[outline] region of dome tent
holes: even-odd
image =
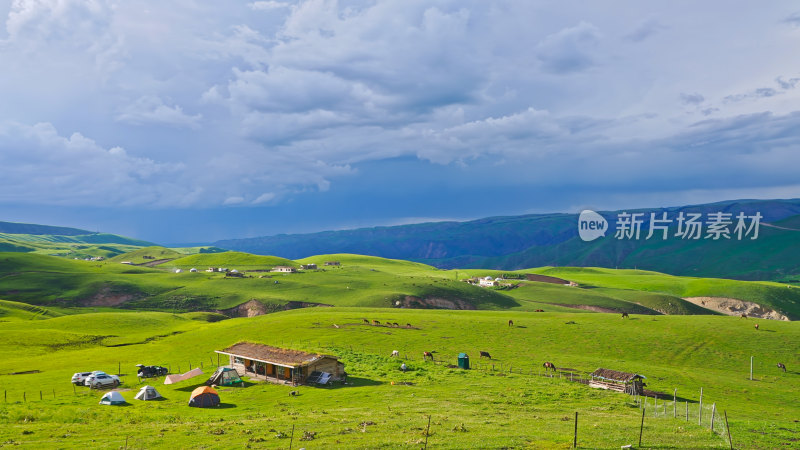
[[[118,405],[125,404],[126,401],[119,391],[110,391],[103,395],[99,403],[105,405]]]
[[[229,386],[236,384],[240,384],[243,386],[244,384],[237,371],[234,369],[227,367],[219,367],[209,379],[206,383],[206,385]]]
[[[189,402],[189,406],[196,407],[211,407],[218,406],[220,403],[219,395],[214,389],[208,386],[200,386],[192,391]]]
[[[142,387],[135,397],[135,399],[145,401],[149,400],[153,400],[163,398],[157,390],[151,386],[147,385]]]

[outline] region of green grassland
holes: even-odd
[[[174,259],[153,268],[120,264],[114,261],[91,262],[20,253],[0,253],[0,297],[42,306],[66,308],[81,306],[98,307],[117,306],[122,308],[180,312],[225,310],[252,300],[262,303],[267,311],[281,310],[296,302],[338,306],[391,307],[400,305],[422,308],[473,309],[498,309],[588,312],[596,311],[650,314],[715,314],[681,299],[690,296],[730,297],[754,302],[773,308],[793,319],[800,318],[800,290],[776,283],[678,277],[646,271],[587,268],[537,268],[515,273],[541,273],[580,283],[577,287],[521,280],[505,280],[501,288],[482,288],[462,282],[466,278],[490,275],[499,277],[508,272],[481,270],[440,270],[424,264],[359,255],[322,255],[298,261],[234,252],[195,254]],[[138,260],[145,256],[177,256],[170,249],[151,248],[120,256],[116,260]],[[297,265],[315,262],[321,268],[288,274],[267,272],[274,265]],[[244,270],[245,278],[232,278],[220,273],[203,272],[208,266]],[[324,261],[339,261],[341,266],[323,266]],[[189,273],[190,267],[197,267],[201,272]],[[183,273],[174,273],[174,268],[183,268]]]
[[[637,445],[641,412],[629,396],[590,388],[564,379],[539,377],[543,360],[584,373],[603,367],[645,374],[649,389],[671,393],[674,388],[695,412],[701,386],[705,403],[727,412],[735,448],[789,448],[800,439],[800,403],[790,400],[800,398],[800,327],[794,322],[760,321],[761,331],[752,330],[752,322],[732,317],[634,315],[629,321],[610,314],[533,313],[518,311],[457,311],[351,308],[291,310],[252,318],[208,322],[194,313],[176,315],[156,312],[87,314],[31,321],[22,316],[0,324],[0,384],[9,397],[0,406],[0,442],[38,447],[124,447],[127,439],[129,447],[286,448],[293,427],[295,448],[412,448],[424,445],[426,424],[431,416],[428,444],[433,448],[570,448],[576,410],[579,414],[578,443],[580,448],[615,448],[627,444]],[[222,406],[214,409],[188,408],[189,392],[207,378],[217,361],[213,352],[242,340],[335,354],[346,364],[349,385],[295,388],[248,380],[245,387],[219,388]],[[647,409],[642,444],[650,448],[728,448],[727,438],[679,418],[651,418]],[[123,394],[131,405],[114,408],[97,404],[102,393],[70,386],[68,379],[74,371],[102,370],[115,373],[122,368]],[[136,363],[161,364],[182,372],[203,362],[206,376],[164,386],[161,379],[140,381],[134,376]],[[420,361],[421,352],[435,350],[436,358],[455,365],[457,353],[466,351],[482,369],[466,371]],[[166,401],[138,402],[132,397],[143,384],[155,385]],[[414,325],[412,330],[363,325],[363,318]],[[409,356],[407,373],[398,371],[399,362],[388,356],[393,349]],[[748,380],[749,356],[756,356],[754,381]],[[490,351],[494,361],[477,359],[478,350]],[[297,442],[306,432],[314,432],[314,440]],[[779,360],[790,369],[786,374],[774,367]],[[15,375],[10,373],[34,370],[40,372]]]

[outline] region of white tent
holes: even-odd
[[[173,384],[203,374],[202,370],[199,368],[195,368],[183,374],[177,374],[167,375],[165,378],[164,384]]]
[[[135,397],[135,399],[140,400],[152,400],[157,399],[162,397],[154,387],[147,385],[142,387],[138,393]]]
[[[119,391],[111,391],[103,395],[99,404],[110,405],[118,405],[126,403],[126,401]]]

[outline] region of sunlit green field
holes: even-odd
[[[17,316],[0,323],[0,383],[8,398],[0,407],[0,442],[42,447],[120,447],[149,448],[160,446],[226,448],[230,447],[287,448],[294,425],[293,448],[415,448],[424,445],[427,420],[431,417],[428,445],[434,448],[494,448],[509,447],[568,448],[572,441],[575,411],[579,413],[578,445],[584,448],[616,448],[628,444],[637,445],[641,412],[629,396],[590,388],[561,378],[539,377],[544,360],[584,375],[600,366],[647,375],[648,389],[672,394],[673,389],[695,409],[702,386],[704,402],[726,412],[736,448],[789,448],[800,438],[800,404],[790,399],[800,398],[800,329],[796,323],[758,320],[761,330],[753,330],[755,320],[716,316],[634,316],[624,320],[617,315],[551,313],[344,308],[294,310],[252,318],[206,323],[204,314],[134,313],[105,313],[74,315],[37,320]],[[135,378],[135,363],[166,365],[175,372],[202,365],[208,376],[218,361],[213,351],[243,340],[339,355],[346,365],[349,385],[295,388],[254,382],[219,390],[223,405],[215,409],[188,408],[189,392],[207,378],[200,377],[168,387],[159,380],[140,381]],[[644,426],[643,447],[728,448],[727,438],[681,419],[648,417]],[[119,407],[97,405],[102,393],[70,386],[69,377],[76,371],[103,370],[116,374],[119,368],[123,374],[123,394],[131,405]],[[465,371],[421,361],[421,351],[435,351],[435,358],[453,365],[459,352],[468,352],[478,370]],[[144,403],[132,398],[144,383],[154,384],[167,400]],[[412,324],[412,329],[363,325],[363,319]],[[399,350],[411,369],[404,374],[398,370],[399,362],[388,357],[392,350]],[[755,381],[749,381],[749,356],[755,356]],[[491,352],[493,361],[479,360],[478,350]],[[784,362],[790,370],[785,374],[774,366]],[[9,375],[33,369],[39,373]],[[299,396],[288,395],[297,388]]]

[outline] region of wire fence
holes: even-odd
[[[665,398],[657,396],[635,396],[634,401],[644,413],[644,417],[651,418],[669,418],[694,424],[708,428],[727,440],[729,439],[729,430],[725,413],[717,408],[716,403],[704,402],[701,392],[700,402],[679,401],[673,393],[673,398]]]

